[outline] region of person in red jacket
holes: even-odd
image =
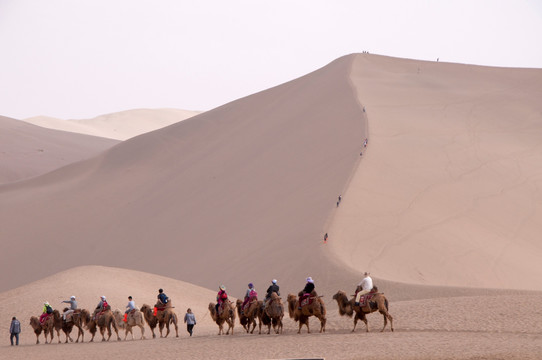
[[[228,296],[226,292],[226,288],[224,285],[220,285],[218,294],[217,295],[217,299],[216,310],[218,315],[218,310],[221,305],[226,301],[228,300]]]

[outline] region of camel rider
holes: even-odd
[[[94,312],[94,320],[96,320],[96,316],[100,313],[106,310],[109,305],[108,304],[105,296],[101,296],[100,301],[97,306]]]
[[[272,293],[274,292],[279,296],[280,296],[279,287],[275,278],[274,280],[273,278],[272,283],[268,288],[266,292],[266,296],[264,300],[264,308],[267,304],[267,303],[271,297]]]
[[[167,295],[163,292],[163,289],[159,289],[159,293],[157,297],[159,302],[160,303],[165,306],[168,303],[169,299]]]
[[[217,295],[216,300],[217,298],[217,303],[215,307],[216,309],[217,314],[218,314],[218,310],[221,305],[226,301],[228,300],[228,296],[226,292],[226,288],[224,285],[220,285],[218,294]]]
[[[370,292],[373,288],[373,282],[371,276],[370,278],[370,273],[366,272],[365,271],[364,276],[364,277],[358,285],[358,289],[361,288],[361,290],[357,292],[355,300],[355,306],[359,306],[360,304],[360,297]]]
[[[53,309],[52,308],[47,301],[44,303],[42,314],[41,314],[39,319],[40,323],[43,323],[44,319],[45,318],[49,315],[53,313]]]
[[[63,315],[63,320],[66,321],[66,318],[68,314],[70,314],[74,313],[75,310],[77,310],[77,304],[75,296],[71,296],[69,300],[62,301],[61,303],[66,303],[70,304],[70,305],[69,309],[64,312]]]
[[[126,307],[127,309],[125,312],[124,318],[123,321],[126,322],[127,322],[127,319],[128,313],[136,309],[135,303],[133,300],[132,296],[129,296],[128,299],[129,301]]]
[[[248,286],[248,288],[245,294],[244,300],[242,306],[242,310],[248,302],[253,298],[257,297],[257,293],[254,287],[253,283],[249,283]]]
[[[313,293],[315,287],[313,279],[311,277],[307,277],[306,282],[307,280],[307,282],[303,290],[298,294],[299,296],[299,309],[301,309],[301,304],[302,298],[308,295],[309,294]]]

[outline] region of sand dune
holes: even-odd
[[[172,358],[208,358],[219,353],[227,359],[324,357],[328,359],[357,359],[369,357],[384,359],[538,359],[542,345],[541,315],[535,310],[542,299],[541,292],[509,289],[538,289],[541,250],[536,238],[540,225],[540,163],[542,71],[534,69],[506,69],[399,59],[364,54],[346,56],[304,77],[231,103],[182,122],[130,139],[95,157],[25,181],[0,186],[1,241],[0,270],[4,273],[0,285],[0,321],[7,324],[13,314],[25,320],[40,311],[42,301],[56,302],[76,294],[84,307],[93,307],[102,293],[117,307],[122,307],[130,293],[138,303],[154,301],[159,286],[180,304],[180,312],[190,305],[199,319],[195,338],[167,339],[100,344],[35,346],[26,326],[23,348],[2,347],[0,355],[10,358],[90,357]],[[218,337],[205,311],[220,283],[226,284],[231,297],[239,297],[250,280],[262,295],[271,278],[278,278],[283,295],[300,290],[307,275],[312,275],[328,306],[327,334],[297,335],[294,321],[285,318],[285,335],[253,336],[238,332],[232,337]],[[338,288],[351,292],[362,271],[370,270],[390,301],[390,313],[395,317],[395,332],[377,333],[383,322],[380,314],[369,315],[370,333],[351,333],[352,319],[339,316],[331,297]],[[334,205],[338,194],[344,195],[339,208]],[[321,242],[325,232],[331,235],[327,245]]]
[[[222,282],[241,295],[249,281],[265,285],[274,277],[293,289],[302,288],[307,274],[323,280],[335,265],[323,263],[322,239],[324,223],[359,158],[358,153],[364,134],[364,117],[349,81],[350,65],[354,57],[344,57],[307,76],[239,100],[165,128],[130,139],[95,158],[69,166],[36,179],[0,188],[0,201],[10,206],[0,207],[0,214],[7,222],[0,230],[2,239],[18,238],[16,243],[6,241],[6,251],[0,254],[0,267],[4,270],[11,268],[23,257],[30,263],[40,264],[40,274],[30,271],[11,278],[3,279],[0,288],[4,290],[74,266],[89,264],[120,266],[184,279],[198,285],[216,289]],[[64,254],[62,262],[49,262],[42,259],[55,256],[59,250]],[[49,246],[35,247],[36,237]]]
[[[44,116],[38,116],[26,119],[24,121],[43,127],[53,129],[108,138],[120,140],[125,140],[132,137],[164,127],[186,119],[201,113],[196,111],[173,109],[135,109],[108,114],[101,115],[91,119],[65,120]]]
[[[0,179],[0,184],[12,182],[40,175],[74,162],[89,158],[115,145],[118,141],[86,135],[74,134],[56,130],[46,129],[9,118],[0,116],[0,154],[1,158]]]
[[[542,89],[542,70],[497,68],[397,59],[379,56],[359,55],[353,63],[352,76],[361,103],[366,106],[370,127],[369,145],[330,227],[331,246],[344,263],[356,269],[365,269],[382,278],[407,283],[495,288],[542,289],[539,279],[542,275],[539,259],[542,254],[539,233],[542,228]]]

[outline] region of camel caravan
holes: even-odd
[[[120,342],[119,329],[125,331],[124,341],[130,335],[134,341],[133,327],[140,327],[141,339],[145,339],[145,323],[150,327],[153,338],[156,338],[155,329],[158,325],[160,337],[168,338],[172,325],[178,338],[178,319],[171,301],[160,288],[156,304],[152,307],[145,303],[140,309],[136,307],[132,297],[128,297],[129,301],[124,314],[119,310],[112,311],[104,295],[92,314],[87,309],[78,309],[75,296],[61,303],[71,304],[61,312],[53,310],[48,301],[44,303],[43,311],[40,317],[31,316],[30,323],[36,336],[36,344],[40,343],[40,334],[44,334],[45,344],[53,342],[55,330],[60,344],[60,330],[66,335],[65,343],[75,341],[71,336],[73,329],[77,328],[76,343],[84,340],[84,328],[91,333],[90,343],[94,341],[95,334],[99,331],[103,341],[109,341],[113,330]],[[219,328],[218,335],[234,333],[235,319],[239,317],[239,323],[247,333],[253,334],[258,325],[258,334],[262,334],[262,325],[267,327],[267,334],[271,334],[271,327],[275,334],[281,334],[283,329],[284,306],[279,290],[277,280],[273,279],[263,300],[259,300],[253,284],[249,284],[243,300],[239,299],[234,303],[230,301],[224,285],[220,285],[215,304],[211,302],[208,307],[210,315]],[[369,329],[366,315],[377,311],[383,315],[384,323],[381,333],[385,330],[389,321],[391,330],[393,333],[393,317],[388,313],[389,304],[387,299],[374,285],[367,271],[363,279],[358,285],[350,300],[345,292],[339,290],[332,298],[337,302],[340,316],[354,316],[354,331],[359,320],[365,323],[367,333]],[[298,335],[305,325],[310,334],[309,319],[313,316],[320,321],[320,333],[325,332],[326,322],[326,307],[322,296],[316,293],[313,279],[308,276],[304,289],[297,294],[288,294],[286,301],[289,317],[299,324]],[[188,331],[192,334],[192,326]]]

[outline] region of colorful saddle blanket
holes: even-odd
[[[312,304],[315,298],[310,296],[312,294],[308,293],[304,293],[300,298],[300,306],[303,307]]]

